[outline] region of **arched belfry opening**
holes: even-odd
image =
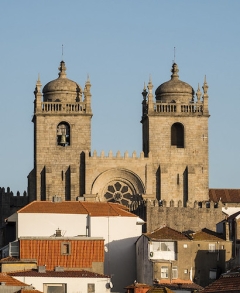
[[[181,123],[177,122],[178,123],[174,123],[171,128],[171,144],[172,146],[176,146],[178,148],[184,148],[184,127]]]
[[[60,122],[57,127],[57,145],[65,147],[70,145],[70,125],[66,122]]]

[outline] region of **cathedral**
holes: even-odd
[[[89,78],[83,87],[68,78],[65,62],[61,61],[57,78],[47,83],[43,88],[39,78],[37,82],[34,93],[34,113],[32,121],[34,125],[34,166],[28,177],[28,191],[22,195],[14,196],[9,189],[0,188],[0,210],[1,226],[4,227],[4,220],[20,208],[33,201],[64,201],[111,202],[120,203],[142,218],[146,222],[142,231],[151,231],[164,224],[179,231],[196,230],[206,227],[215,231],[217,223],[223,219],[221,198],[225,198],[223,190],[209,190],[208,123],[209,114],[208,105],[208,85],[205,77],[202,87],[202,93],[199,84],[196,93],[190,84],[179,80],[179,70],[176,63],[172,64],[170,80],[164,82],[157,87],[154,93],[151,79],[142,92],[142,151],[138,157],[135,152],[131,153],[99,153],[91,150],[91,119],[93,115],[91,105],[91,84]]]
[[[91,107],[91,84],[89,79],[82,88],[78,83],[67,78],[65,62],[61,60],[59,68],[58,78],[49,82],[42,88],[40,80],[36,82],[33,119],[34,127],[34,168],[28,176],[28,194],[30,202],[36,200],[74,201],[78,200],[91,201],[108,201],[117,202],[127,206],[139,200],[154,200],[185,207],[194,203],[208,200],[208,120],[209,116],[208,105],[208,86],[205,79],[201,92],[199,86],[196,94],[190,85],[180,80],[178,74],[179,70],[176,63],[172,64],[171,79],[157,87],[154,95],[152,82],[150,81],[142,93],[142,152],[138,158],[136,153],[130,154],[97,153],[91,151],[91,119],[93,114]]]

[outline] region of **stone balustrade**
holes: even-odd
[[[81,102],[71,103],[53,102],[42,102],[41,104],[41,108],[42,112],[61,112],[66,113],[75,112],[79,113],[80,112],[84,112],[86,111],[86,107],[85,103]]]
[[[203,111],[203,104],[193,103],[185,104],[167,103],[154,103],[154,111],[158,113],[180,113],[178,112],[185,113],[187,112],[192,113],[202,113]]]

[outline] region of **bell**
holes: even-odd
[[[66,135],[62,134],[61,137],[60,143],[61,145],[65,145],[66,143]]]

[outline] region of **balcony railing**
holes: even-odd
[[[41,104],[41,108],[42,112],[59,112],[68,113],[73,112],[71,113],[77,112],[77,113],[86,111],[86,104],[82,102],[70,103],[52,102],[42,102]]]

